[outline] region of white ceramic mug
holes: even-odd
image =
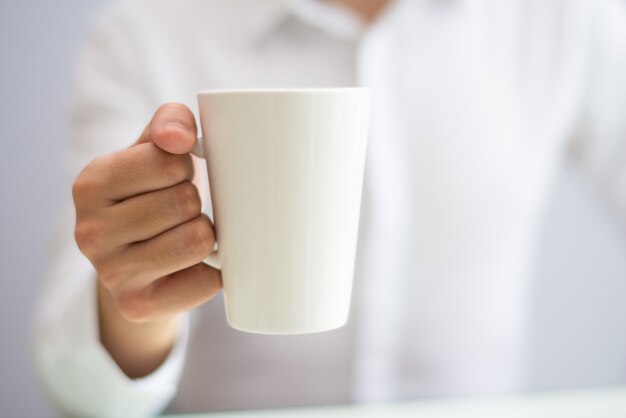
[[[207,160],[218,251],[207,258],[205,263],[222,270],[228,323],[234,328],[244,331],[269,334],[294,334],[318,332],[338,328],[347,322],[350,304],[357,239],[369,116],[369,90],[364,88],[328,88],[319,89],[207,91],[198,94],[201,125],[204,138],[199,140],[193,153]]]

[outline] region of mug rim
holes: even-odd
[[[316,88],[257,88],[245,89],[241,88],[237,89],[206,89],[198,91],[197,95],[200,96],[226,94],[286,94],[309,93],[325,93],[348,92],[367,92],[371,89],[367,87],[332,87]]]

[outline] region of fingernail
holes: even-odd
[[[178,122],[169,122],[163,127],[166,129],[171,129],[178,130],[182,131],[186,133],[189,133],[189,130],[182,124]]]

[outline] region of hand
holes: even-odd
[[[94,160],[80,174],[72,187],[76,211],[75,239],[80,249],[91,262],[98,274],[100,310],[101,338],[113,356],[115,351],[121,351],[120,357],[127,356],[126,343],[119,341],[132,333],[141,345],[146,339],[140,329],[159,340],[161,346],[171,346],[175,334],[173,325],[176,314],[189,310],[213,297],[221,287],[220,272],[202,263],[203,259],[212,252],[215,240],[213,227],[207,216],[201,213],[201,201],[197,188],[192,182],[194,169],[190,151],[196,140],[197,130],[192,112],[183,105],[167,104],[159,109],[139,139],[131,148]],[[163,344],[165,330],[167,330],[169,344]]]

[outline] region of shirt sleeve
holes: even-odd
[[[185,356],[188,331],[188,317],[184,316],[180,334],[170,355],[160,368],[145,378],[132,380],[122,372],[99,341],[97,313],[95,271],[89,262],[80,252],[74,242],[74,214],[70,190],[71,183],[85,165],[95,158],[129,146],[136,140],[155,109],[155,101],[142,64],[141,51],[146,40],[141,38],[141,23],[130,8],[133,2],[118,2],[101,13],[75,63],[74,86],[70,109],[70,145],[64,166],[65,206],[57,226],[57,231],[50,241],[49,261],[43,288],[35,318],[35,355],[41,379],[51,397],[66,415],[86,417],[138,417],[152,415],[163,409],[175,395]]]
[[[151,416],[161,411],[176,394],[177,386],[183,366],[188,338],[188,315],[182,317],[181,330],[171,352],[165,362],[153,373],[143,378],[132,380],[123,373],[101,344],[99,338],[95,271],[68,239],[63,239],[62,244],[54,254],[55,262],[49,277],[49,282],[37,315],[36,338],[36,361],[41,378],[50,396],[65,415],[80,417],[134,417]]]
[[[594,18],[592,23],[588,59],[590,65],[587,94],[579,131],[573,145],[573,154],[579,166],[616,213],[626,231],[626,3],[622,0],[605,0],[595,2]]]

